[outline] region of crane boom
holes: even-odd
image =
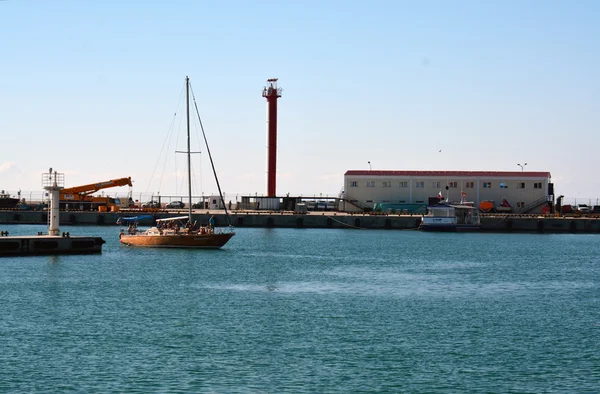
[[[123,186],[127,185],[131,187],[132,183],[130,176],[126,178],[122,178],[101,182],[85,185],[68,188],[61,190],[61,194],[76,194],[83,197],[96,192],[103,189],[108,188],[119,186]]]

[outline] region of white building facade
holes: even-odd
[[[348,212],[361,211],[366,207],[372,207],[377,203],[402,204],[429,204],[431,198],[436,198],[441,194],[443,198],[452,201],[473,201],[476,207],[483,201],[495,201],[498,205],[505,199],[514,208],[514,212],[540,212],[546,201],[550,200],[554,192],[550,172],[527,172],[471,171],[443,171],[349,170],[344,174],[344,189],[339,209]]]

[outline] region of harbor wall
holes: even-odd
[[[316,228],[381,229],[400,230],[417,229],[421,219],[421,215],[387,215],[351,214],[332,212],[313,212],[306,214],[296,214],[292,212],[273,212],[237,211],[230,214],[233,227],[290,228]],[[497,232],[530,232],[553,233],[600,233],[600,217],[563,217],[527,215],[485,215],[481,217],[482,231]],[[60,225],[107,225],[118,226],[117,221],[119,217],[135,216],[140,214],[151,215],[150,219],[140,221],[140,225],[146,226],[153,225],[155,219],[186,215],[182,212],[162,212],[142,213],[66,211],[60,213]],[[0,211],[0,224],[47,224],[47,212],[39,211]],[[196,211],[191,217],[202,225],[206,225],[210,216],[214,214],[217,227],[227,226],[227,220],[223,211]]]

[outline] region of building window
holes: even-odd
[[[492,186],[491,187],[491,182],[483,182],[483,188],[491,188]]]
[[[534,188],[539,189],[543,188],[542,187],[542,182],[537,182],[535,183],[534,184]]]
[[[416,181],[415,184],[416,188],[424,188],[424,181]]]
[[[383,181],[383,187],[386,188],[390,188],[391,186],[391,181]]]
[[[499,187],[502,188],[508,188],[508,185],[504,182],[500,182]]]
[[[474,182],[466,182],[465,187],[466,188],[474,188]]]
[[[369,187],[375,187],[375,181],[367,181],[366,186]]]
[[[399,203],[406,203],[406,201],[404,200],[400,200]]]
[[[416,203],[424,203],[424,201],[422,200],[417,200]]]
[[[457,182],[449,182],[448,185],[449,188],[457,188]]]
[[[433,181],[432,183],[432,187],[435,189],[439,189],[441,185],[439,181]]]
[[[407,188],[408,186],[408,182],[406,181],[400,181],[399,183],[399,187],[402,188]]]
[[[517,184],[517,189],[524,189],[525,187],[525,183],[523,182],[521,182]]]
[[[351,187],[358,187],[358,182],[356,181],[351,181],[350,186]]]
[[[524,208],[525,206],[525,202],[517,202],[517,208]]]

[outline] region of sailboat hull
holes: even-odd
[[[190,235],[185,234],[173,235],[149,235],[141,233],[133,235],[121,234],[120,238],[120,242],[125,245],[139,247],[168,248],[212,249],[218,249],[225,245],[233,236],[235,233],[198,234]]]

